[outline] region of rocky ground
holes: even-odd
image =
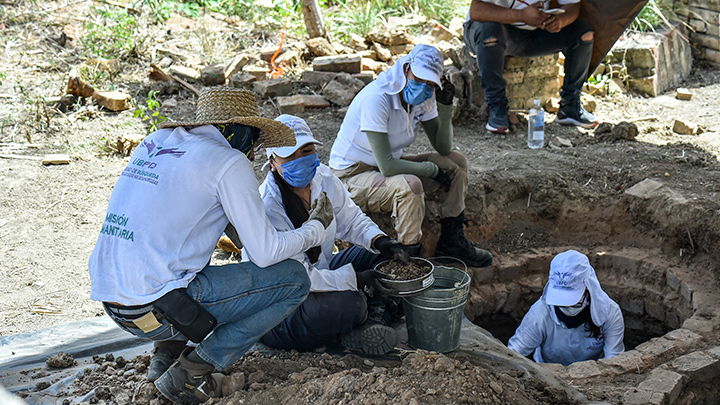
[[[688,254],[706,254],[717,259],[714,242],[698,236],[703,225],[715,220],[720,183],[720,113],[720,73],[715,68],[698,63],[684,84],[693,94],[691,101],[676,100],[674,90],[653,99],[620,92],[598,100],[596,115],[611,126],[596,131],[562,127],[551,122],[554,114],[547,114],[546,147],[539,151],[526,148],[524,124],[515,125],[509,135],[501,136],[485,133],[482,117],[464,112],[455,123],[455,147],[467,156],[470,164],[469,237],[489,248],[499,260],[516,252],[569,241],[551,237],[552,231],[569,225],[553,222],[568,210],[578,210],[574,218],[581,223],[585,211],[592,222],[572,224],[574,243],[590,248],[601,241],[596,235],[637,226],[633,233],[614,233],[626,239],[612,241],[636,246],[653,239],[668,252],[680,247]],[[36,2],[44,14],[22,3],[3,3],[0,43],[5,54],[0,59],[0,174],[0,331],[4,337],[66,322],[104,315],[100,305],[89,300],[87,261],[100,228],[110,192],[128,158],[116,152],[118,137],[147,134],[147,122],[133,116],[133,109],[114,114],[91,105],[75,106],[65,113],[44,109],[44,98],[63,95],[70,70],[88,60],[79,48],[58,47],[49,40],[58,36],[63,25],[87,13],[93,2]],[[570,400],[542,385],[469,357],[437,355],[420,351],[399,353],[394,359],[368,359],[345,353],[255,353],[240,360],[230,371],[245,374],[247,386],[230,398],[211,403],[494,403],[564,403]],[[617,215],[609,212],[604,222],[598,214],[630,187],[647,178],[658,179],[671,188],[692,195],[702,212],[696,217],[697,229],[671,229],[672,214],[655,229],[646,222],[619,224]],[[97,360],[98,366],[86,372],[67,393],[67,402],[96,388],[94,403],[164,403],[151,386],[143,382],[147,356],[123,360],[108,356]],[[145,74],[153,57],[147,55],[125,61],[111,85],[130,94],[142,106],[150,89],[159,90],[160,114],[175,120],[192,119],[196,95],[176,85],[151,82]],[[342,119],[342,110],[334,106],[297,114],[305,118],[317,138],[326,143],[319,153],[324,163]],[[680,135],[671,130],[677,117],[699,126],[704,131],[696,135]],[[49,153],[65,153],[72,157],[68,165],[42,165],[38,159]],[[260,99],[261,115],[272,118],[278,115],[274,99]],[[628,140],[622,121],[628,121],[638,128],[638,135]],[[235,24],[215,23],[232,36],[244,31]],[[172,27],[174,35],[200,28],[179,24]],[[218,250],[214,262],[234,260]],[[427,150],[429,143],[423,139],[411,151]],[[147,38],[162,39],[161,28]],[[261,156],[255,163],[257,169],[265,161]],[[205,38],[217,38],[203,28]],[[296,85],[298,91],[310,92],[301,85]],[[521,214],[532,207],[532,215]]]

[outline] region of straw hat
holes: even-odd
[[[261,130],[259,138],[256,143],[268,147],[278,147],[295,145],[295,136],[293,130],[281,122],[258,116],[258,108],[254,95],[246,90],[220,86],[203,89],[199,97],[196,112],[195,121],[189,122],[164,122],[159,125],[159,129],[168,128],[195,126],[210,124],[221,124],[236,123],[255,127]]]

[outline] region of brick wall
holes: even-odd
[[[695,57],[709,61],[720,66],[720,0],[676,0],[674,6],[676,14],[683,17],[688,24],[693,28],[694,32],[690,33],[690,37],[693,44],[693,54]]]

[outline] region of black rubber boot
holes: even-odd
[[[485,250],[476,247],[467,240],[464,234],[464,212],[458,216],[453,218],[443,218],[440,220],[441,226],[441,234],[435,252],[435,256],[450,256],[461,260],[470,267],[485,267],[492,264],[492,254]]]
[[[167,341],[158,341],[154,342],[154,349],[150,360],[150,364],[148,368],[147,380],[150,382],[154,382],[175,362],[186,347],[187,341],[169,340]]]
[[[397,332],[392,327],[368,321],[340,338],[341,345],[348,349],[360,351],[373,355],[382,355],[387,353],[393,349],[398,343],[398,339]]]
[[[212,374],[215,369],[213,365],[204,362],[200,363],[192,362],[185,357],[194,349],[189,347],[185,349],[176,362],[163,374],[157,379],[154,383],[158,390],[167,398],[175,403],[190,404],[198,404],[206,401],[211,398],[222,397],[222,381],[224,377],[221,373]]]

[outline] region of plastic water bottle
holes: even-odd
[[[527,144],[529,148],[536,149],[544,147],[544,111],[541,106],[539,99],[535,99],[533,107],[530,109],[528,117],[528,135]]]

